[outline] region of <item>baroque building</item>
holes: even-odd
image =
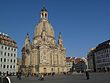
[[[18,72],[17,65],[17,44],[16,43],[12,38],[7,35],[8,34],[2,33],[0,31],[0,74],[3,74],[12,75],[16,74],[17,70]]]
[[[34,34],[34,35],[32,43],[30,41],[29,35],[27,34],[25,41],[24,47],[22,49],[22,63],[21,68],[23,72],[23,73],[28,74],[32,74],[43,73],[47,74],[45,73],[62,73],[67,71],[66,64],[66,48],[64,46],[61,33],[59,33],[58,42],[56,42],[54,34],[54,30],[48,19],[48,12],[44,6],[40,13],[40,21],[37,25],[36,23]]]
[[[110,71],[110,40],[106,40],[108,41],[105,41],[97,45],[94,53],[95,57],[95,59],[96,71]]]

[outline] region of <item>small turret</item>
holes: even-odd
[[[63,46],[63,42],[61,32],[59,34],[58,44],[61,46]]]
[[[30,41],[28,33],[26,36],[25,43],[25,50],[28,55],[30,54],[31,46]]]
[[[28,68],[29,65],[31,65],[31,46],[29,37],[28,33],[27,33],[25,41],[24,52],[25,56],[24,54],[25,58],[23,59],[25,60],[25,64]]]
[[[27,33],[25,41],[25,46],[26,48],[29,43],[30,45],[30,41],[28,33]]]

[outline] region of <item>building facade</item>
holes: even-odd
[[[87,61],[85,58],[75,58],[75,60],[74,65],[75,63],[74,67],[75,71],[79,72],[83,72],[86,71],[87,67],[87,63],[86,65]]]
[[[84,72],[87,68],[87,59],[83,57],[82,58],[72,57],[66,57],[67,71],[68,72],[74,72],[75,71],[80,72]]]
[[[110,71],[110,40],[108,40],[100,44],[96,47],[95,51],[94,55],[95,53],[95,61],[96,67],[96,71]]]
[[[96,72],[95,57],[94,52],[95,54],[95,48],[93,48],[88,52],[87,56],[88,66],[88,71],[91,71]]]
[[[24,46],[22,50],[22,69],[23,73],[29,74],[44,73],[60,73],[65,72],[67,71],[66,66],[66,48],[64,46],[61,33],[59,35],[58,42],[56,42],[54,34],[54,31],[52,26],[48,19],[48,12],[44,6],[40,13],[40,21],[37,25],[36,23],[34,34],[34,35],[32,43],[31,44],[30,39],[28,33],[25,40],[25,42]]]
[[[73,72],[74,68],[73,69],[75,58],[76,57],[66,57],[66,62],[67,68],[67,72]]]
[[[2,33],[0,33],[0,71],[2,74],[6,74],[4,73],[9,74],[15,74],[17,71],[17,46],[16,42],[12,39],[6,34]]]

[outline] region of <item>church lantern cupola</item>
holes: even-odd
[[[41,15],[40,13],[41,19],[42,20],[48,20],[48,13],[46,8],[44,6],[42,10],[41,11]]]

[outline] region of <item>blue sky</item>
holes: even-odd
[[[40,16],[40,11],[44,5],[47,9],[49,14],[49,20],[51,23],[55,31],[55,38],[58,39],[58,36],[59,32],[62,32],[63,41],[65,46],[67,50],[67,56],[71,56],[82,57],[87,55],[87,53],[90,49],[90,48],[94,47],[98,44],[106,40],[110,39],[110,1],[108,0],[0,0],[0,32],[2,32],[6,33],[17,42],[18,48],[18,54],[19,58],[21,55],[21,50],[24,44],[25,37],[28,32],[32,42],[32,39],[34,34],[35,24],[39,22]]]

